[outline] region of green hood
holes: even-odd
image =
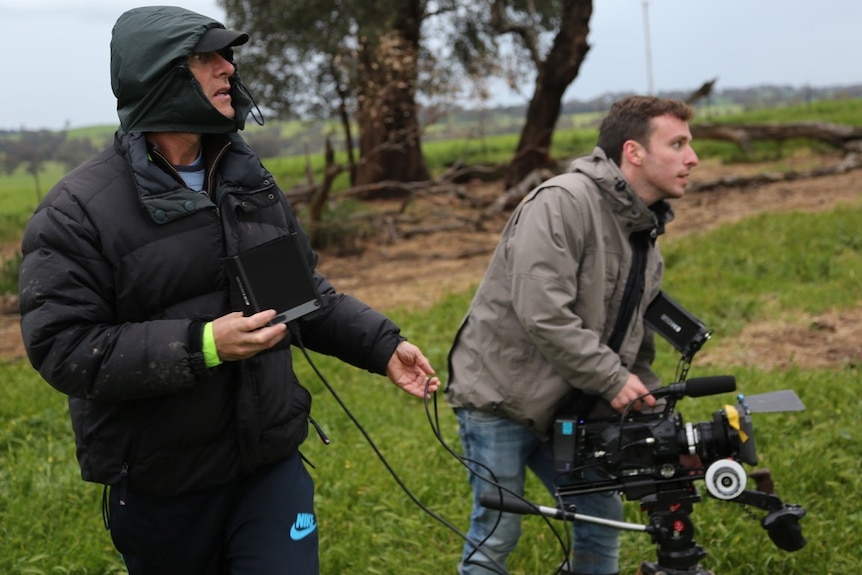
[[[171,131],[201,133],[224,133],[243,129],[246,117],[254,105],[236,73],[230,78],[232,102],[237,114],[233,119],[225,117],[209,101],[187,66],[187,60],[202,35],[210,28],[224,28],[223,24],[213,19],[182,8],[165,6],[152,6],[133,9],[121,14],[114,27],[111,43],[111,80],[113,92],[117,99],[118,114],[122,132],[160,132]]]

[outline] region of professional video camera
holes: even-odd
[[[734,391],[736,386],[733,376],[693,378],[659,389],[652,395],[667,398],[665,408],[658,413],[639,415],[604,421],[556,420],[554,445],[557,470],[570,478],[558,491],[561,497],[617,489],[629,500],[640,500],[642,509],[649,512],[654,541],[659,544],[659,564],[675,568],[689,568],[706,555],[692,540],[693,528],[687,517],[691,510],[690,504],[701,500],[693,482],[703,479],[708,493],[714,498],[761,508],[768,512],[761,522],[773,542],[781,549],[795,551],[806,545],[798,522],[806,513],[801,506],[784,504],[773,492],[768,471],[760,470],[752,474],[758,490],[747,490],[747,474],[742,464],[757,465],[752,413],[756,411],[791,411],[805,408],[794,393],[788,390],[749,397],[738,395],[736,406],[728,405],[713,413],[711,422],[685,423],[681,414],[673,410],[676,400],[685,396],[698,397]],[[606,479],[599,481],[582,480],[583,472],[588,469],[598,469]]]
[[[644,485],[644,490],[651,491],[653,482],[672,480],[680,476],[689,478],[691,471],[683,456],[697,457],[702,464],[733,462],[726,467],[736,471],[736,460],[752,465],[757,465],[751,411],[741,395],[736,406],[727,406],[713,413],[712,422],[684,423],[682,415],[674,411],[675,399],[687,396],[695,397],[735,391],[736,387],[734,377],[720,376],[679,383],[654,391],[652,396],[669,398],[662,412],[604,420],[558,419],[555,423],[554,447],[556,470],[578,478],[585,469],[600,469],[605,474],[629,485]],[[731,490],[730,481],[722,481],[708,488],[716,490],[715,496],[723,499],[732,498],[739,486],[737,481]],[[639,499],[638,488],[629,486],[627,494]]]
[[[807,512],[799,505],[784,504],[774,493],[769,470],[757,470],[751,473],[757,489],[747,489],[748,476],[742,464],[757,465],[752,413],[801,410],[805,407],[793,391],[787,390],[746,397],[739,393],[735,405],[727,405],[712,414],[712,421],[685,423],[681,414],[674,410],[677,401],[684,397],[703,397],[736,391],[736,381],[732,375],[684,379],[693,356],[711,334],[700,322],[667,296],[662,295],[651,306],[646,318],[649,325],[683,353],[681,380],[651,393],[665,404],[655,413],[627,413],[618,418],[588,421],[580,417],[556,419],[553,440],[555,463],[560,476],[557,492],[560,508],[541,507],[500,494],[483,497],[481,503],[486,507],[518,513],[542,514],[560,519],[598,523],[621,529],[648,532],[657,546],[658,563],[643,563],[639,574],[666,573],[680,574],[703,573],[697,563],[707,554],[693,539],[694,528],[689,516],[700,495],[693,483],[703,480],[711,497],[767,510],[760,523],[778,548],[794,552],[806,544],[799,521]],[[649,514],[649,525],[609,521],[576,513],[575,507],[564,504],[568,497],[613,490],[621,492],[627,499],[640,501],[641,509]],[[598,470],[602,480],[588,480],[583,475],[586,470]]]

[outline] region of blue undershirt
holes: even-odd
[[[188,187],[193,190],[199,192],[204,192],[205,168],[201,150],[197,157],[191,165],[186,166],[174,165],[174,167],[182,178]]]

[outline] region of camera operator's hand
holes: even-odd
[[[212,323],[214,340],[218,354],[222,361],[236,361],[246,359],[272,347],[284,339],[287,334],[287,326],[282,323],[271,326],[266,326],[278,313],[274,310],[266,310],[253,315],[246,317],[240,312],[233,312],[215,319]]]
[[[623,388],[611,402],[611,407],[618,412],[623,413],[632,402],[632,404],[629,410],[641,411],[646,407],[654,407],[656,403],[655,399],[652,395],[648,395],[649,391],[637,375],[630,373]]]

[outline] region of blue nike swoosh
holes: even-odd
[[[295,524],[291,526],[290,534],[291,540],[298,541],[306,537],[312,533],[316,529],[316,525],[311,526],[303,528],[299,528]]]

